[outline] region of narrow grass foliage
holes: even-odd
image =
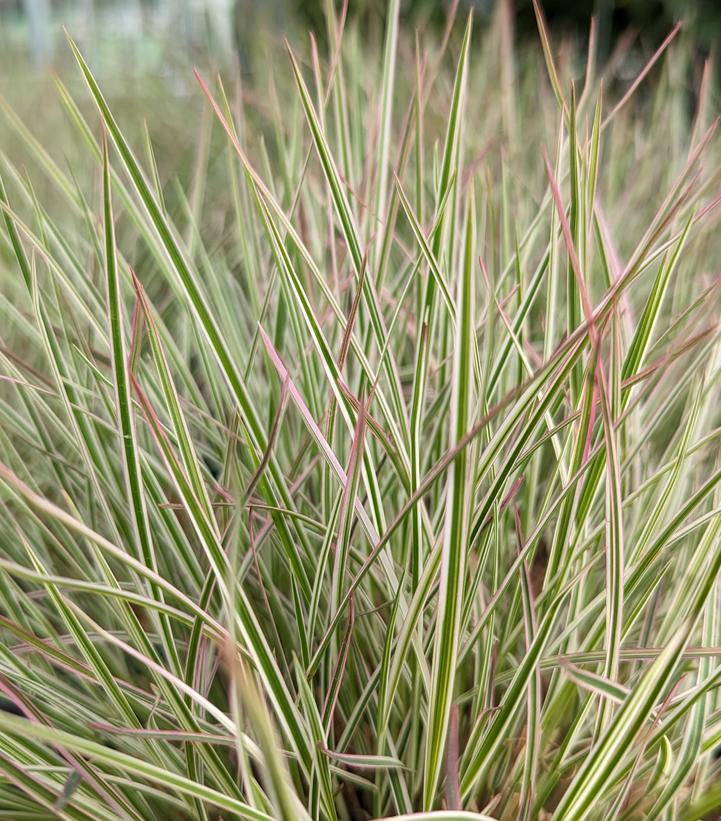
[[[438,819],[699,819],[720,814],[721,521],[719,280],[721,147],[716,131],[714,65],[702,61],[679,25],[651,55],[629,36],[599,68],[595,23],[585,44],[554,38],[536,1],[537,41],[516,43],[509,2],[500,2],[491,23],[480,24],[451,4],[444,30],[413,29],[400,0],[388,0],[382,31],[327,2],[325,36],[280,44],[263,32],[241,68],[217,77],[209,66],[186,70],[190,96],[159,89],[130,102],[108,92],[70,36],[78,81],[56,82],[57,132],[37,132],[2,101],[2,130],[13,138],[0,156],[0,814],[3,819]]]

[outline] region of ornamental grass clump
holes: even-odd
[[[445,30],[412,32],[396,0],[389,0],[383,37],[329,6],[325,39],[266,46],[260,34],[242,73],[197,69],[190,96],[127,99],[108,93],[70,38],[84,88],[57,83],[56,105],[66,122],[40,134],[3,104],[12,151],[1,154],[0,313],[0,816],[5,819],[362,819],[412,816],[418,819],[699,819],[720,813],[721,556],[719,204],[721,147],[716,131],[714,70],[677,26],[651,56],[626,37],[599,71],[594,26],[586,46],[552,39],[536,7],[541,46],[514,43],[508,3],[501,3],[490,28],[450,14]]]

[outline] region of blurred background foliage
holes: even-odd
[[[85,48],[95,49],[104,63],[126,72],[151,70],[163,63],[168,45],[186,52],[210,50],[220,64],[228,61],[237,47],[242,52],[262,24],[270,22],[278,34],[289,36],[309,28],[322,34],[324,27],[324,7],[329,0],[0,0],[0,45],[4,57],[42,67],[55,63],[62,48],[62,26],[70,28],[77,39],[85,40]],[[542,5],[552,30],[560,35],[585,36],[591,16],[596,18],[599,31],[598,60],[605,60],[620,35],[635,29],[640,40],[649,48],[661,40],[676,20],[681,18],[699,48],[712,51],[721,33],[721,3],[716,0],[545,0]],[[404,23],[409,26],[442,25],[453,0],[406,0],[403,4]],[[518,36],[535,36],[536,30],[531,0],[509,0],[513,8]],[[350,11],[354,17],[365,17],[370,21],[384,13],[385,0],[350,0]],[[496,5],[495,0],[459,0],[459,11],[473,7],[478,22],[491,21]]]
[[[148,132],[157,148],[163,178],[190,182],[194,174],[196,145],[208,141],[211,155],[223,145],[223,136],[210,130],[206,108],[190,68],[196,64],[208,77],[217,69],[238,78],[246,93],[254,97],[254,73],[266,74],[271,63],[288,60],[283,45],[284,36],[302,53],[307,47],[309,30],[317,40],[321,54],[328,54],[325,7],[330,3],[341,9],[344,0],[0,0],[0,108],[0,144],[5,155],[21,160],[29,148],[23,135],[13,124],[10,109],[41,139],[55,160],[79,167],[84,160],[58,98],[56,77],[66,85],[91,123],[96,116],[64,38],[63,27],[72,34],[124,122],[138,124],[137,143],[142,145]],[[663,82],[675,88],[674,101],[686,101],[688,112],[694,111],[696,90],[707,58],[716,67],[715,51],[721,35],[721,0],[541,0],[558,58],[568,78],[582,78],[591,17],[597,20],[597,63],[613,65],[606,73],[609,94],[627,87],[679,18],[684,24],[675,58],[667,60]],[[418,31],[421,51],[425,42],[436,42],[455,3],[457,16],[464,17],[472,7],[475,17],[474,36],[479,39],[496,24],[499,0],[402,0],[401,23],[412,42],[412,32]],[[387,0],[348,0],[350,48],[362,53],[363,43],[381,41]],[[543,76],[537,28],[531,0],[500,0],[511,8],[517,58],[538,64],[530,76]],[[262,133],[271,126],[273,100],[252,100],[259,121],[253,126]],[[716,90],[709,95],[715,106]]]

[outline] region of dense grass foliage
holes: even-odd
[[[382,33],[366,30],[328,7],[328,54],[313,41],[250,54],[244,71],[220,78],[199,70],[191,96],[117,103],[70,40],[84,86],[71,93],[59,81],[54,105],[66,115],[66,127],[36,132],[5,105],[2,128],[13,133],[1,158],[0,307],[0,816],[4,819],[363,819],[414,815],[420,819],[695,819],[720,813],[721,675],[721,488],[719,380],[719,143],[713,120],[713,72],[676,28],[656,54],[643,57],[626,37],[602,72],[596,70],[594,28],[585,47],[552,40],[538,11],[539,47],[515,50],[507,3],[487,32],[451,15],[444,35],[406,30],[397,0],[390,0]]]

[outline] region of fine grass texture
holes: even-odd
[[[196,71],[191,96],[117,103],[69,37],[83,87],[56,86],[66,128],[36,134],[3,103],[3,126],[15,135],[0,159],[0,707],[0,816],[4,819],[447,819],[699,819],[720,813],[721,545],[719,204],[721,146],[713,123],[714,73],[677,26],[654,55],[623,37],[603,70],[596,68],[594,25],[586,45],[554,40],[537,6],[538,42],[515,45],[509,3],[501,3],[489,29],[450,10],[445,30],[410,31],[398,0],[390,0],[381,31],[327,4],[327,32],[285,47],[262,36],[243,70],[217,78],[210,68]]]

